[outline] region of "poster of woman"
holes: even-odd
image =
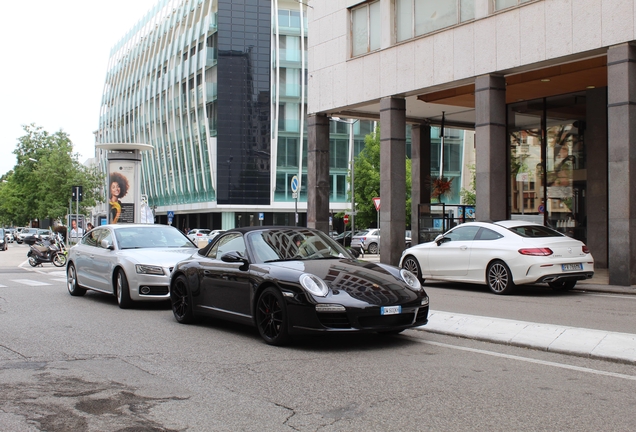
[[[134,185],[134,163],[126,161],[111,161],[111,171],[109,177],[109,221],[114,224],[121,223],[134,223],[134,199],[133,195]]]

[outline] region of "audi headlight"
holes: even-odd
[[[312,294],[321,297],[325,297],[328,293],[328,288],[326,283],[320,278],[312,274],[305,274],[307,273],[301,275],[299,280],[302,287]]]
[[[415,291],[419,291],[423,289],[421,284],[415,275],[411,272],[405,269],[401,269],[400,274],[403,280],[411,289]]]
[[[139,274],[162,275],[166,275],[162,267],[158,266],[146,265],[137,264],[136,266],[135,264],[136,272]]]

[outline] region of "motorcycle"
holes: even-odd
[[[44,263],[52,262],[57,267],[62,267],[66,265],[67,257],[64,245],[56,235],[49,238],[39,238],[35,235],[33,239],[29,238],[30,249],[27,255],[29,263],[31,266],[35,267]],[[26,238],[24,242],[28,242]]]

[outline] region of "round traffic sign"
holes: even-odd
[[[298,178],[296,175],[294,175],[291,180],[291,188],[292,192],[296,193],[298,190],[299,183]]]
[[[345,224],[348,224],[349,222],[349,216],[350,215],[346,214],[344,215],[344,219],[343,219]]]

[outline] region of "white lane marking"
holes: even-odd
[[[65,278],[52,278],[51,280],[59,282],[67,282],[67,279]]]
[[[22,284],[32,286],[45,286],[52,285],[49,283],[32,280],[26,279],[18,279],[16,280],[11,280],[12,282],[16,282]]]
[[[421,343],[453,349],[465,351],[497,357],[549,366],[572,370],[587,373],[623,379],[636,381],[636,376],[604,371],[588,368],[541,360],[495,352],[472,348],[459,346],[436,342],[416,339],[417,341]]]
[[[4,288],[8,286],[2,285],[0,285],[0,288]]]

